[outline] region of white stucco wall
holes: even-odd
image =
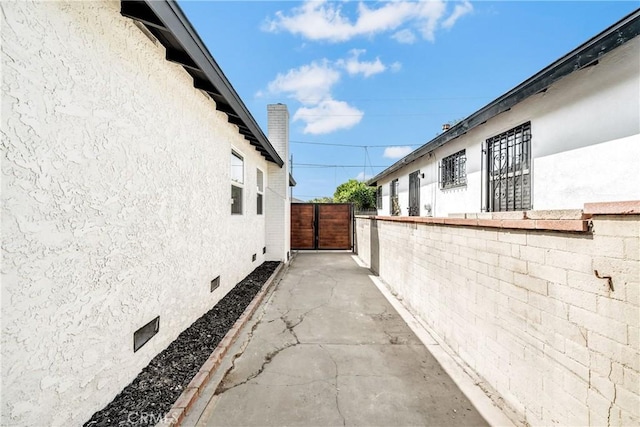
[[[482,145],[487,139],[527,122],[531,121],[533,166],[532,171],[532,209],[564,209],[581,208],[585,202],[640,200],[640,107],[637,97],[640,93],[640,36],[602,57],[598,64],[575,72],[549,87],[547,91],[531,97],[474,129],[377,182],[386,189],[395,177],[408,184],[408,175],[417,169],[426,174],[421,186],[421,216],[427,215],[425,204],[431,204],[433,215],[440,216],[462,212],[478,212],[486,209],[483,199],[485,181],[481,173]],[[438,164],[444,157],[466,148],[467,168],[467,186],[445,190],[438,189]],[[401,186],[400,198],[402,215],[408,215],[408,186]],[[381,215],[389,215],[387,207],[379,211]]]
[[[208,96],[193,87],[192,79],[181,67],[164,60],[164,47],[151,41],[131,20],[120,16],[118,1],[102,2],[2,2],[2,333],[2,425],[79,425],[104,406],[183,330],[210,308],[241,279],[264,260],[265,216],[256,215],[256,166],[267,173],[268,163],[238,132]],[[235,148],[245,159],[244,216],[230,215],[230,149]],[[134,355],[133,332],[159,315],[160,332]],[[210,281],[220,274],[222,287],[210,294]]]
[[[277,261],[288,261],[290,257],[290,221],[291,207],[289,180],[289,165],[288,161],[289,155],[289,114],[286,104],[271,104],[267,106],[268,116],[268,137],[273,146],[284,160],[285,164],[281,167],[273,163],[269,164],[269,173],[270,177],[269,184],[265,189],[268,194],[267,207],[269,214],[267,221],[266,245],[267,249],[266,256],[268,260]]]

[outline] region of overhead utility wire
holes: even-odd
[[[346,168],[361,168],[364,166],[362,165],[342,165],[320,164],[298,163],[296,163],[295,167],[302,168],[314,168],[312,167],[321,168],[334,168],[332,167],[339,168],[341,167]],[[370,168],[385,168],[389,166],[387,165],[383,166],[379,165],[369,165]]]
[[[381,147],[388,147],[411,146],[420,146],[424,144],[393,144],[371,145],[364,145],[346,144],[330,143],[316,142],[304,141],[290,140],[290,143],[300,144],[319,145],[333,146],[352,147],[362,148]]]

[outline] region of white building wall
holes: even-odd
[[[290,255],[290,214],[289,167],[288,159],[289,155],[289,114],[285,104],[272,104],[267,106],[268,112],[268,135],[270,141],[285,163],[281,168],[275,164],[269,164],[269,182],[267,188],[267,205],[268,222],[266,239],[267,243],[267,259],[288,262]]]
[[[640,36],[602,57],[597,65],[577,71],[550,86],[546,92],[535,95],[465,134],[382,179],[377,184],[387,188],[392,179],[399,177],[401,184],[413,170],[421,169],[426,176],[421,195],[421,216],[426,216],[425,202],[430,200],[434,214],[440,216],[463,212],[479,212],[485,209],[482,173],[486,173],[482,168],[482,146],[487,139],[527,122],[531,121],[533,166],[532,171],[532,209],[563,209],[580,208],[585,202],[635,200],[640,199],[640,122],[640,104],[637,97],[640,92]],[[438,186],[438,164],[444,157],[466,148],[468,185],[454,189],[440,190]],[[407,204],[402,204],[402,215],[408,215]],[[387,215],[388,211],[383,210],[379,214]]]
[[[264,261],[265,217],[256,215],[256,166],[266,171],[270,166],[216,107],[212,99],[193,87],[192,78],[179,66],[166,62],[164,48],[148,38],[131,20],[120,16],[118,1],[102,2],[2,2],[2,272],[2,425],[79,425],[104,406],[182,331],[209,309],[244,276]],[[234,147],[245,159],[244,215],[230,215],[230,153]],[[160,332],[135,354],[133,350],[133,332],[159,315]],[[210,294],[210,281],[220,274],[222,287]]]

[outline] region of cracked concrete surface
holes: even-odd
[[[284,425],[319,426],[401,426],[418,425],[447,426],[488,425],[485,421],[369,279],[368,271],[356,265],[349,253],[299,253],[280,282],[248,325],[244,334],[228,354],[227,368],[213,390],[203,393],[200,411],[186,419],[184,425],[211,426],[280,426]]]

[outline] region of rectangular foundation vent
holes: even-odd
[[[219,276],[212,280],[211,279],[211,283],[210,292],[216,291],[215,290],[219,287],[220,283],[220,276]]]
[[[159,330],[159,316],[154,319],[139,329],[134,333],[134,352],[136,352],[152,338]]]
[[[263,247],[262,252],[264,254],[266,254],[266,247],[267,246]]]
[[[254,254],[252,256],[252,261],[256,261],[257,256],[258,255]]]

